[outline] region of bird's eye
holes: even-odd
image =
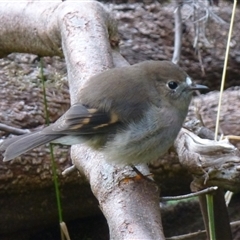
[[[167,86],[172,90],[176,89],[178,87],[178,83],[174,81],[169,81],[171,82],[168,82]]]

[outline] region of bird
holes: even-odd
[[[105,156],[106,160],[110,163],[122,165],[133,165],[150,162],[156,160],[167,152],[172,145],[178,134],[186,117],[191,100],[193,91],[196,90],[208,89],[203,85],[195,84],[184,70],[175,64],[169,61],[160,61],[148,60],[132,65],[116,68],[109,69],[103,72],[90,77],[85,87],[79,90],[79,101],[71,106],[56,122],[46,127],[41,130],[6,139],[0,146],[0,151],[5,151],[3,161],[9,161],[28,151],[47,143],[54,143],[70,145],[79,144],[83,143],[95,150],[101,151]]]

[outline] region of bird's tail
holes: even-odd
[[[8,161],[13,159],[26,152],[42,145],[50,142],[60,137],[60,135],[58,134],[51,134],[47,135],[40,132],[36,132],[14,137],[6,140],[1,144],[0,145],[0,151],[4,151],[5,149],[4,155],[3,153],[4,157],[3,161]]]

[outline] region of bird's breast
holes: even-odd
[[[144,116],[140,121],[131,123],[123,130],[119,132],[115,135],[113,139],[107,143],[105,150],[108,160],[118,163],[122,163],[123,165],[145,163],[155,160],[165,154],[172,145],[180,130],[184,119],[180,116],[178,114],[174,115],[171,111],[163,111],[163,109],[155,107],[152,107]]]

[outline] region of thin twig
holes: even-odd
[[[197,232],[186,234],[180,235],[167,238],[165,239],[168,240],[180,240],[195,239],[199,239],[201,238],[202,240],[202,237],[206,236],[206,230],[202,230]],[[233,227],[240,226],[240,221],[230,222],[231,227]],[[197,237],[199,238],[196,238]]]
[[[16,135],[24,135],[22,134],[30,133],[31,131],[27,129],[21,129],[9,126],[5,124],[0,123],[0,130],[2,131]]]
[[[182,41],[182,21],[181,10],[182,6],[181,3],[178,2],[176,8],[174,12],[175,24],[175,29],[174,46],[174,51],[172,61],[173,63],[178,64],[180,60],[181,53]]]
[[[194,197],[209,193],[217,190],[218,188],[217,186],[213,186],[197,192],[184,195],[179,196],[163,197],[159,198],[163,201],[179,200],[180,200]]]
[[[64,176],[71,174],[73,172],[77,171],[77,169],[75,165],[73,165],[65,169],[62,173],[63,177]]]

